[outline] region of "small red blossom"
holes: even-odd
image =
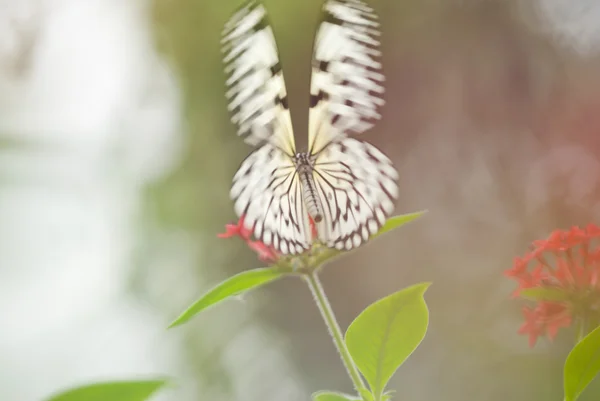
[[[217,235],[218,238],[229,238],[237,236],[243,239],[247,244],[249,248],[256,252],[260,260],[266,262],[276,262],[281,256],[274,247],[264,244],[261,240],[252,240],[252,230],[246,227],[244,223],[244,216],[242,216],[236,224],[226,224],[225,228],[225,232]],[[317,238],[317,231],[316,226],[312,218],[309,215],[309,222],[311,233],[311,237],[313,240]]]
[[[525,321],[517,332],[520,334],[525,334],[529,336],[529,346],[534,347],[538,337],[547,334],[550,340],[553,340],[561,327],[570,327],[572,317],[567,307],[561,303],[553,302],[546,302],[542,301],[534,308],[526,306],[522,309]]]
[[[309,215],[309,223],[311,230],[311,236],[313,240],[317,238],[318,236],[316,225],[313,219]]]
[[[260,260],[266,262],[275,262],[279,257],[278,253],[271,247],[266,245],[260,241],[254,241],[248,240],[247,243],[250,249],[256,252]]]
[[[244,226],[244,217],[242,216],[236,224],[226,224],[225,227],[226,231],[217,235],[218,238],[230,238],[236,236],[240,236],[242,239],[247,240],[251,237],[251,230]]]
[[[555,337],[559,329],[569,327],[574,320],[591,319],[597,321],[600,317],[600,228],[591,224],[583,229],[575,226],[567,230],[554,230],[547,239],[534,241],[532,248],[525,256],[515,258],[512,268],[505,271],[506,276],[517,281],[518,285],[512,296],[518,297],[524,289],[537,288],[546,288],[563,293],[559,300],[538,300],[534,307],[524,307],[523,312],[525,320],[518,333],[529,335],[529,343],[532,348],[540,336],[547,335],[550,340]]]
[[[251,240],[252,231],[244,225],[244,216],[242,216],[236,224],[226,224],[225,228],[225,232],[217,235],[218,238],[229,238],[238,236],[246,242],[249,248],[256,252],[260,260],[264,262],[275,262],[279,259],[279,255],[273,247],[269,246],[258,240]]]

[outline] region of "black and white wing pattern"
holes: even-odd
[[[376,18],[371,9],[359,0],[326,0],[324,7],[325,17],[318,30],[313,58],[313,71],[311,83],[311,107],[309,113],[309,148],[307,153],[296,154],[285,86],[275,43],[263,5],[251,0],[234,15],[225,27],[223,40],[226,64],[229,106],[233,113],[232,119],[247,143],[257,147],[244,161],[234,177],[231,192],[236,214],[244,219],[244,226],[252,231],[255,237],[283,254],[297,254],[309,249],[313,240],[307,203],[322,213],[315,217],[318,239],[330,247],[349,250],[359,246],[377,232],[392,211],[397,194],[397,173],[388,158],[372,145],[347,136],[367,130],[379,116],[378,107],[382,105],[383,77],[380,71]]]
[[[319,197],[323,206],[324,219],[317,226],[319,239],[329,247],[348,250],[358,247],[367,240],[380,229],[394,209],[394,202],[398,195],[397,179],[398,175],[390,160],[380,151],[369,143],[351,138],[347,138],[329,144],[316,159],[313,175]]]
[[[398,193],[397,181],[398,175],[390,160],[380,151],[369,143],[350,138],[347,134],[359,134],[369,129],[380,116],[379,109],[384,103],[382,98],[384,77],[381,72],[377,17],[371,8],[359,0],[327,0],[324,5],[324,17],[316,36],[313,57],[311,85],[311,108],[309,112],[309,150],[316,159],[313,173],[318,195],[323,206],[324,217],[317,227],[319,239],[328,246],[348,250],[358,247],[379,230],[393,210]]]
[[[266,11],[263,5],[255,1],[249,1],[236,12],[225,25],[222,41],[227,78],[229,108],[232,113],[232,122],[238,126],[238,135],[242,136],[247,143],[253,146],[259,146],[265,143],[269,143],[292,155],[296,153],[285,85],[273,32],[269,24]]]
[[[296,254],[308,249],[312,240],[307,211],[303,201],[301,184],[292,158],[296,152],[284,80],[273,34],[268,22],[266,11],[262,4],[252,0],[247,2],[226,24],[223,34],[224,58],[226,66],[229,106],[233,113],[232,120],[239,128],[238,133],[251,145],[258,147],[243,162],[234,177],[230,194],[234,202],[235,212],[244,219],[244,226],[253,231],[255,237],[284,254]]]
[[[302,195],[302,188],[293,160],[286,154],[271,144],[266,144],[249,155],[244,161],[234,177],[230,195],[234,201],[234,209],[237,214],[244,217],[244,226],[252,230],[255,237],[267,245],[272,245],[275,249],[284,254],[295,254],[300,253],[309,248],[312,240],[307,210]]]
[[[370,128],[380,116],[378,109],[384,103],[382,96],[384,89],[381,84],[384,79],[381,69],[378,35],[379,36],[377,17],[371,8],[359,0],[327,0],[323,7],[324,15],[316,36],[313,52],[309,118],[309,151],[315,155],[334,139],[342,137],[350,133],[361,133]]]

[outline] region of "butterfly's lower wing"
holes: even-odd
[[[283,254],[295,254],[300,253],[309,248],[312,240],[308,214],[302,196],[301,184],[293,161],[290,156],[283,152],[278,148],[269,144],[265,144],[250,154],[242,163],[234,177],[230,195],[234,201],[235,212],[244,219],[244,226],[252,231],[255,237],[267,245],[273,246],[276,250]]]
[[[317,156],[313,174],[318,194],[323,207],[324,217],[317,227],[319,239],[329,247],[348,250],[358,247],[378,231],[393,211],[398,192],[397,181],[398,175],[390,160],[380,151],[369,143],[350,138],[346,138],[340,141],[331,143]]]

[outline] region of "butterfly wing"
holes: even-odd
[[[293,160],[278,148],[270,144],[265,144],[250,154],[244,161],[234,177],[230,195],[234,201],[234,208],[238,216],[244,216],[244,225],[253,231],[254,236],[267,245],[272,245],[275,249],[284,254],[293,254],[300,253],[309,248],[312,239],[308,215],[302,196],[301,184]]]
[[[324,15],[316,36],[313,54],[309,119],[309,150],[311,154],[317,154],[333,140],[340,139],[349,133],[361,133],[370,128],[380,116],[378,109],[384,102],[381,96],[384,90],[380,83],[385,79],[381,72],[381,65],[377,60],[380,56],[378,36],[378,23],[372,9],[359,0],[327,0],[323,7]]]
[[[313,174],[318,194],[323,206],[324,217],[317,227],[319,239],[329,247],[348,250],[358,247],[379,230],[393,210],[398,193],[397,181],[398,175],[391,162],[383,153],[369,143],[350,138],[329,144],[317,157]]]
[[[307,212],[301,194],[301,186],[292,157],[296,152],[284,80],[272,30],[268,22],[265,8],[255,1],[249,1],[226,22],[222,40],[226,67],[229,104],[229,108],[233,113],[232,122],[238,125],[238,133],[248,144],[259,147],[245,159],[234,177],[230,194],[234,202],[234,208],[237,215],[244,218],[244,226],[252,231],[255,237],[284,254],[301,252],[309,247],[311,239]]]
[[[238,126],[238,135],[242,136],[247,143],[253,146],[259,146],[265,143],[269,143],[292,155],[296,153],[284,79],[274,37],[263,5],[251,0],[238,10],[225,25],[222,40],[228,90],[226,95],[229,100],[228,108],[232,113],[232,122]]]

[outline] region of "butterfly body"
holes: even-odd
[[[238,127],[238,134],[255,149],[242,163],[234,177],[230,194],[237,214],[244,217],[244,225],[253,232],[254,236],[283,254],[304,253],[316,239],[329,247],[349,250],[360,246],[379,230],[393,210],[397,192],[397,173],[389,159],[373,145],[349,136],[367,131],[380,116],[378,109],[383,105],[383,76],[380,71],[376,15],[362,0],[326,0],[323,7],[324,15],[316,35],[313,56],[309,114],[308,151],[297,153],[295,144],[283,74],[272,30],[268,22],[265,8],[255,0],[250,0],[226,23],[223,36],[229,103],[233,121]],[[318,238],[313,238],[310,219],[315,223]]]
[[[307,211],[315,223],[319,223],[323,218],[322,205],[319,198],[315,181],[313,177],[315,158],[310,156],[310,154],[306,152],[296,153],[294,158],[294,162],[296,166],[296,170],[301,182],[304,201],[306,205]]]

